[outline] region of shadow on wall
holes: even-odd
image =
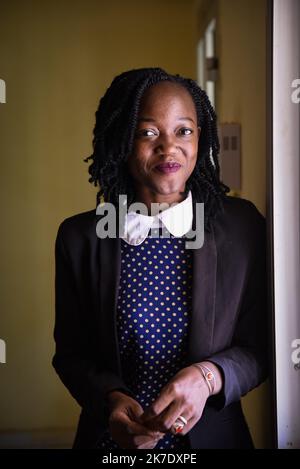
[[[75,434],[74,429],[49,429],[47,430],[42,430],[18,432],[0,432],[0,449],[68,449],[72,447]]]

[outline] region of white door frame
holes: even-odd
[[[277,448],[300,448],[300,410],[299,406],[300,392],[300,344],[300,164],[300,103],[295,102],[295,79],[300,79],[300,0],[272,0],[270,3],[272,44],[271,71],[269,85],[273,88],[269,92],[270,143],[269,178],[269,216],[273,274],[272,285],[274,357],[274,384],[275,398],[274,402],[276,443]]]

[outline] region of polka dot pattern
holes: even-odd
[[[192,268],[192,258],[190,250],[185,249],[185,238],[176,238],[169,233],[169,238],[158,237],[155,230],[139,246],[132,246],[121,239],[121,271],[117,309],[117,326],[123,378],[126,384],[135,395],[137,400],[145,410],[157,397],[162,387],[181,369],[186,366],[188,329],[191,306]],[[189,448],[188,437],[167,433],[157,444],[156,449],[176,449]],[[120,449],[107,432],[103,436],[100,448],[105,449]]]

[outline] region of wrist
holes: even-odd
[[[222,376],[220,371],[216,365],[211,362],[205,361],[201,362],[192,364],[199,370],[207,387],[209,392],[209,396],[216,395],[221,391],[222,387]]]

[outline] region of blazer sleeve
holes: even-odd
[[[267,283],[266,254],[266,228],[265,220],[261,215],[254,244],[254,249],[251,257],[248,277],[234,331],[233,339],[229,348],[212,355],[206,359],[218,366],[223,376],[223,388],[220,394],[210,398],[218,408],[222,408],[239,399],[266,379],[268,372],[269,355],[268,338],[268,306]]]
[[[70,261],[63,240],[63,222],[58,231],[55,244],[55,319],[54,336],[56,347],[52,363],[61,380],[72,395],[85,412],[89,414],[91,418],[97,419],[105,428],[108,423],[108,411],[106,395],[110,390],[118,389],[129,395],[134,396],[121,379],[114,372],[99,370],[92,356],[83,316],[80,310],[78,295],[75,284],[75,280]]]

